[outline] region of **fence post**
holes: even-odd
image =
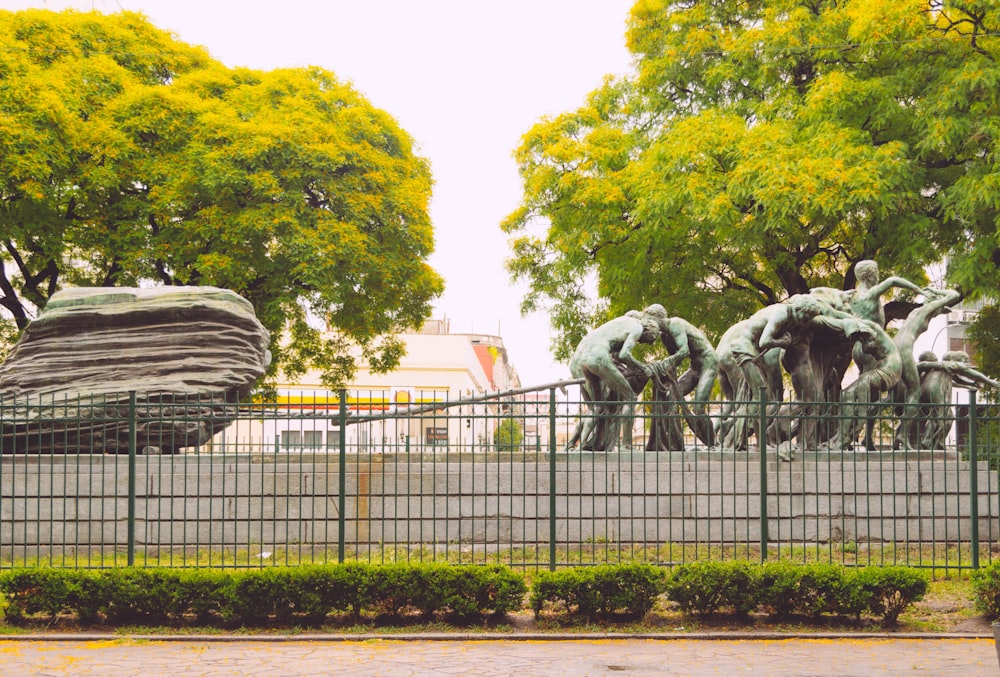
[[[347,395],[346,390],[340,389],[339,396],[338,417],[339,423],[338,482],[338,562],[343,563],[345,559],[346,521],[346,441]]]
[[[968,434],[969,454],[969,462],[970,518],[971,564],[973,569],[978,569],[980,565],[979,554],[978,467],[977,413],[976,390],[969,390],[969,430]]]
[[[756,434],[758,443],[760,472],[760,490],[759,494],[760,506],[760,556],[762,564],[767,559],[768,533],[767,490],[767,466],[766,447],[767,401],[766,397],[767,393],[766,388],[761,387],[758,394],[759,412]]]
[[[137,420],[136,393],[133,389],[129,393],[128,452],[129,456],[128,465],[127,540],[127,566],[133,566],[135,558],[135,531],[136,509],[136,468]]]
[[[555,571],[556,565],[556,541],[557,537],[556,522],[556,403],[555,388],[550,388],[549,407],[549,571]]]

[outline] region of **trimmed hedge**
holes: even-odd
[[[666,587],[666,596],[685,612],[699,614],[726,612],[744,615],[758,609],[779,618],[795,614],[816,618],[823,614],[859,617],[866,612],[888,624],[894,624],[903,609],[924,597],[930,585],[926,573],[903,567],[868,567],[850,570],[828,564],[797,564],[779,561],[758,565],[741,562],[695,562],[678,566],[674,571]]]
[[[647,564],[624,564],[573,568],[537,574],[533,582],[530,604],[536,616],[546,604],[561,606],[569,612],[588,616],[621,613],[641,617],[651,610],[657,598],[664,591],[667,572]]]
[[[759,601],[755,584],[755,571],[752,565],[746,562],[694,562],[678,566],[674,569],[666,587],[667,598],[677,603],[681,610],[688,613],[703,614],[710,614],[728,610],[738,615],[746,615],[758,607]]]
[[[6,602],[5,617],[15,620],[34,615],[76,615],[83,624],[104,619],[110,623],[179,621],[193,617],[201,625],[220,619],[231,624],[321,624],[329,614],[396,616],[416,612],[462,618],[520,610],[528,587],[522,575],[502,566],[346,563],[229,571],[199,569],[129,568],[98,570],[39,568],[0,571],[0,590]],[[867,613],[892,625],[906,607],[925,596],[929,580],[924,572],[902,567],[867,567],[853,570],[826,564],[799,564],[778,561],[761,564],[742,562],[692,562],[675,567],[672,572],[647,564],[598,565],[535,573],[528,604],[537,615],[543,610],[596,617],[623,613],[638,618],[649,612],[662,594],[686,613],[746,615],[759,610],[780,619],[794,614],[814,618],[824,614],[859,617]],[[992,618],[1000,617],[1000,562],[975,573],[976,607]]]
[[[331,613],[349,613],[358,617],[363,611],[394,614],[415,610],[427,614],[438,612],[458,616],[507,612],[520,608],[527,589],[523,577],[501,566],[451,566],[443,564],[398,565],[377,566],[358,563],[269,568],[231,572],[196,569],[130,568],[99,570],[59,569],[24,569],[0,573],[0,591],[6,598],[5,616],[15,620],[36,614],[56,615],[76,614],[82,622],[92,622],[102,616],[111,623],[176,621],[193,615],[202,624],[217,616],[231,623],[260,624],[265,622],[319,624]]]

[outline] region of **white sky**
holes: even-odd
[[[0,0],[0,8],[14,10],[32,7],[60,10],[68,7],[113,12],[121,9],[142,12],[158,27],[172,31],[186,43],[201,45],[224,64],[267,70],[287,66],[320,66],[351,82],[377,107],[389,112],[417,141],[419,153],[430,160],[435,184],[431,209],[437,248],[430,262],[446,280],[446,291],[436,305],[434,317],[448,316],[453,332],[500,333],[526,387],[568,377],[568,369],[551,361],[548,319],[539,313],[522,319],[518,307],[524,291],[512,287],[502,265],[509,249],[498,223],[520,203],[520,181],[512,155],[523,133],[542,117],[576,109],[607,74],[624,74],[632,63],[624,43],[625,22],[633,0],[506,0],[502,3],[469,0],[33,0]]]

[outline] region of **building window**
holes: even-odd
[[[282,449],[300,448],[311,449],[316,449],[322,447],[323,443],[323,431],[311,431],[288,430],[280,432],[280,445]]]

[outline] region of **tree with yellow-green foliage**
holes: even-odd
[[[230,288],[249,299],[272,334],[276,366],[292,376],[311,366],[322,369],[329,384],[341,383],[353,373],[352,346],[359,346],[377,371],[396,365],[403,350],[394,333],[421,325],[444,282],[426,261],[434,246],[428,208],[432,180],[427,162],[414,153],[412,140],[393,119],[331,73],[317,68],[283,69],[268,72],[228,68],[133,13],[30,12],[0,12],[0,284],[0,318],[21,330],[54,292],[63,286],[208,285]],[[337,339],[325,339],[313,318],[326,321]]]
[[[654,301],[708,329],[713,336],[761,307],[817,286],[853,287],[856,262],[875,258],[883,271],[923,283],[925,265],[950,256],[949,281],[970,296],[995,293],[1000,284],[1000,6],[993,2],[929,2],[925,0],[712,0],[638,0],[630,13],[627,41],[636,65],[631,76],[606,80],[579,109],[539,122],[524,137],[517,153],[524,189],[523,203],[502,224],[511,237],[510,273],[530,284],[523,308],[549,308],[557,334],[555,354],[565,359],[588,326]],[[887,308],[889,318],[902,316],[914,305],[903,295]]]

